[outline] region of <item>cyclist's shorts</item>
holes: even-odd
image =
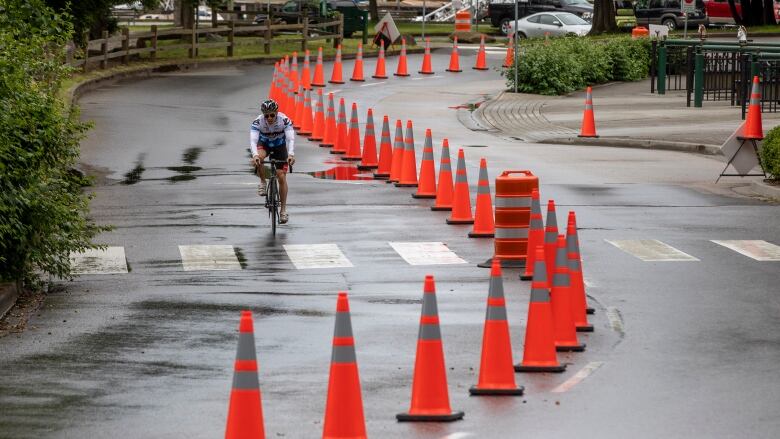
[[[268,145],[261,144],[260,147],[267,153],[267,157],[274,160],[285,161],[288,159],[288,153],[287,149],[285,145],[273,147],[266,146]],[[289,167],[288,163],[286,163],[280,168],[287,172]]]

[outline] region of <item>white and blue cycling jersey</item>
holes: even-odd
[[[294,155],[294,142],[295,134],[292,121],[283,113],[279,112],[273,122],[270,125],[262,114],[257,117],[252,123],[250,129],[250,148],[253,156],[258,155],[258,145],[268,148],[274,148],[286,146],[288,155]]]

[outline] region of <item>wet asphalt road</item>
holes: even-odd
[[[223,434],[234,359],[239,309],[253,309],[267,437],[310,438],[321,436],[337,291],[349,290],[369,437],[391,438],[621,437],[777,437],[780,430],[778,364],[780,360],[780,278],[778,262],[759,262],[712,243],[710,239],[762,239],[780,245],[779,206],[736,194],[729,184],[711,185],[722,164],[710,157],[664,151],[525,144],[490,133],[469,131],[460,124],[451,108],[497,92],[504,84],[495,71],[407,78],[340,86],[338,95],[358,103],[362,118],[370,105],[378,122],[382,115],[414,120],[419,161],[424,128],[433,129],[436,158],[445,132],[455,153],[463,145],[486,145],[465,148],[473,197],[479,157],[487,157],[491,179],[504,169],[532,169],[541,179],[542,198],[555,198],[560,222],[570,208],[577,211],[590,304],[597,308],[594,333],[580,336],[589,345],[586,353],[561,355],[569,370],[562,375],[516,375],[528,393],[522,398],[474,398],[466,390],[476,383],[488,272],[475,266],[492,254],[492,241],[467,239],[468,226],[445,226],[446,213],[429,211],[430,201],[411,199],[411,191],[376,182],[337,182],[315,179],[304,173],[334,167],[328,151],[298,139],[296,174],[291,176],[290,221],[273,239],[247,163],[247,129],[268,86],[268,66],[246,66],[157,75],[147,80],[107,86],[80,99],[84,117],[96,123],[81,152],[84,165],[97,179],[92,213],[98,222],[116,226],[100,242],[124,247],[131,272],[118,275],[87,275],[59,284],[24,333],[0,339],[0,437],[114,437],[139,438],[218,437]],[[448,424],[397,424],[394,415],[408,408],[423,276],[436,275],[452,408],[466,411],[465,421]],[[226,244],[234,247],[243,268],[239,271],[183,271],[177,245]],[[387,241],[443,241],[469,265],[410,266],[388,246]],[[354,268],[296,270],[282,244],[337,243]],[[606,243],[605,239],[658,239],[700,259],[695,262],[644,262]],[[521,358],[529,286],[508,270],[504,277],[516,362]],[[593,362],[603,365],[563,394],[550,391]],[[446,65],[448,53],[437,52],[433,64],[439,72]],[[420,56],[410,57],[410,72],[418,69]],[[491,54],[490,63],[499,64],[502,54]],[[468,69],[472,57],[460,60]]]

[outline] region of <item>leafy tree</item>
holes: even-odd
[[[64,13],[56,13],[41,0],[0,0],[0,109],[0,194],[0,280],[33,279],[33,274],[38,270],[66,278],[70,273],[69,252],[93,247],[90,239],[103,228],[95,226],[88,218],[88,197],[81,192],[84,179],[70,171],[78,158],[80,140],[89,126],[79,121],[77,111],[68,108],[58,97],[61,81],[69,74],[69,68],[64,66],[65,46],[72,33],[71,17]]]
[[[616,14],[614,0],[595,0],[592,21],[592,26],[589,34],[595,35],[607,32],[613,32],[617,31],[617,26],[615,18]]]
[[[86,31],[91,39],[96,39],[101,37],[102,31],[106,30],[112,33],[116,31],[117,27],[117,21],[111,16],[112,7],[121,4],[126,4],[133,0],[45,0],[46,4],[57,12],[64,13],[68,13],[62,17],[69,18],[73,24],[74,38],[77,42],[81,42]],[[159,0],[142,0],[141,4],[144,9],[153,9],[159,6]]]

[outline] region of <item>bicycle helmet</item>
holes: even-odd
[[[267,114],[273,114],[278,112],[278,107],[279,109],[277,102],[272,99],[269,99],[262,102],[260,107],[261,111],[264,115]]]

